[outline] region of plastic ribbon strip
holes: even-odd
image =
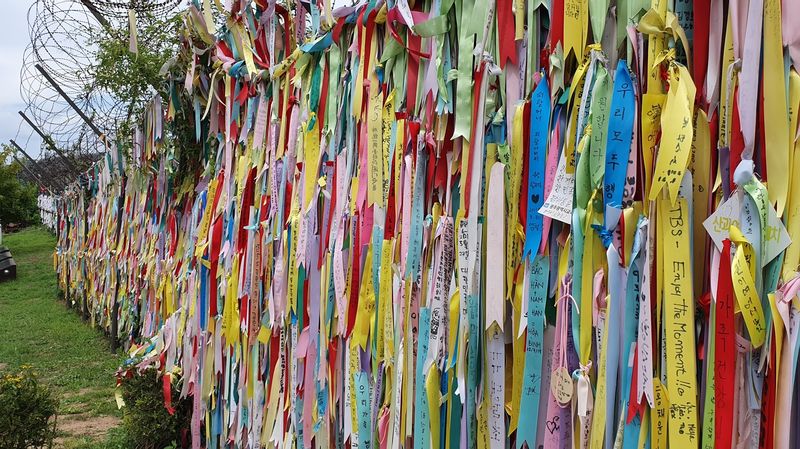
[[[131,350],[123,370],[157,368],[167,397],[173,388],[192,401],[190,432],[192,448],[323,447],[370,449],[636,448],[797,448],[800,389],[795,388],[800,334],[800,156],[798,149],[800,14],[795,0],[625,0],[386,0],[337,8],[328,0],[193,1],[183,10],[182,50],[165,69],[170,95],[149,102],[131,142],[118,142],[90,172],[89,188],[71,187],[52,206],[59,241],[54,260],[62,288],[104,329]]]

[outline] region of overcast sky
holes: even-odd
[[[19,86],[20,82],[20,72],[24,51],[29,41],[29,36],[27,24],[27,12],[34,0],[5,0],[0,15],[0,140],[4,143],[14,138],[26,151],[35,156],[40,152],[40,140],[26,123],[20,126],[22,120],[16,111],[23,110],[25,106],[21,98]]]

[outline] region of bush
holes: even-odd
[[[37,223],[39,219],[39,214],[37,200],[37,189],[32,184],[20,182],[19,175],[22,170],[21,166],[15,162],[7,165],[5,161],[4,150],[0,147],[0,223],[5,227],[12,225],[26,226]]]
[[[29,367],[23,366],[19,374],[5,374],[0,377],[0,448],[7,449],[23,449],[49,447],[55,435],[55,427],[58,402],[51,391],[44,385],[40,383],[35,373],[31,371]]]
[[[187,399],[179,399],[179,388],[173,384],[171,403],[175,410],[174,414],[170,414],[165,406],[162,381],[155,369],[147,369],[137,375],[136,370],[131,369],[126,371],[119,377],[122,389],[122,394],[125,404],[123,422],[125,432],[130,440],[132,447],[139,449],[162,449],[166,447],[183,447],[182,443],[187,441],[191,412],[191,402]]]

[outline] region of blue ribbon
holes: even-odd
[[[426,449],[430,448],[430,431],[429,412],[427,396],[425,388],[425,380],[426,374],[423,369],[427,355],[430,335],[430,309],[426,307],[422,307],[419,311],[419,337],[416,368],[415,389],[415,398],[414,411],[415,415],[414,436],[414,449]]]
[[[532,95],[531,102],[529,161],[528,192],[528,200],[526,226],[526,237],[523,257],[530,257],[537,252],[541,242],[543,226],[543,216],[537,211],[544,203],[544,186],[549,126],[551,112],[549,87],[545,76],[537,86]]]
[[[316,53],[321,52],[330,46],[333,42],[332,34],[330,31],[312,41],[307,43],[300,46],[300,50],[305,53]]]
[[[635,97],[633,83],[625,61],[621,59],[617,66],[608,127],[605,164],[604,187],[604,205],[617,208],[621,208],[633,131],[635,106]]]
[[[613,232],[605,227],[601,225],[597,224],[592,224],[591,226],[598,234],[599,238],[600,238],[604,248],[607,249],[611,244],[613,240]]]
[[[354,375],[355,379],[356,397],[356,411],[358,415],[358,445],[359,449],[372,449],[372,434],[370,430],[371,422],[371,404],[369,399],[370,393],[369,378],[367,373],[362,371]],[[311,419],[311,417],[304,417],[307,419]]]
[[[521,449],[524,442],[528,443],[528,447],[534,447],[537,439],[539,403],[541,396],[541,380],[543,344],[543,336],[545,320],[545,304],[547,297],[549,270],[549,261],[547,256],[541,255],[535,257],[533,262],[530,266],[527,323],[526,347],[520,410],[520,420],[524,420],[524,424],[518,427],[517,449]]]
[[[413,193],[411,215],[410,233],[405,278],[416,280],[420,267],[420,258],[422,245],[424,210],[423,212],[424,202],[425,178],[427,174],[427,167],[428,157],[426,152],[422,148],[418,152],[417,163]]]

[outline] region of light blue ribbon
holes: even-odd
[[[526,237],[523,257],[530,257],[536,254],[541,243],[543,226],[543,216],[537,211],[544,203],[544,188],[549,126],[551,113],[549,88],[546,77],[543,77],[532,94],[531,103],[529,161],[528,184],[528,200],[526,226]]]
[[[537,438],[539,404],[541,395],[543,335],[545,320],[545,306],[549,276],[549,261],[547,256],[537,255],[530,266],[527,323],[526,348],[520,411],[520,419],[525,421],[518,426],[517,449],[522,448],[523,443],[527,442],[529,447],[534,447]]]

